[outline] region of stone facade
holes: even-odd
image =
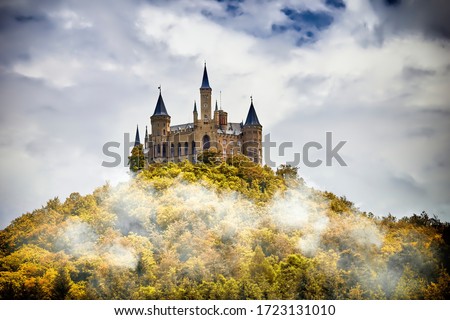
[[[252,100],[245,123],[238,123],[228,122],[228,114],[223,110],[219,109],[216,101],[214,113],[212,110],[212,90],[209,84],[207,70],[205,64],[200,92],[200,113],[198,113],[197,104],[194,102],[193,122],[177,125],[171,125],[170,120],[171,118],[167,111],[160,91],[154,114],[150,117],[151,129],[150,135],[146,129],[144,151],[148,163],[163,162],[178,162],[187,159],[193,163],[197,161],[198,154],[205,150],[217,150],[224,160],[236,154],[241,153],[249,157],[256,163],[262,164],[262,127],[259,122]]]

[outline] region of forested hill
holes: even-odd
[[[73,192],[63,203],[57,198],[48,201],[46,206],[18,218],[0,233],[0,299],[7,299],[450,299],[449,253],[449,225],[423,213],[398,220],[391,216],[380,218],[358,210],[347,198],[309,188],[298,176],[295,168],[283,167],[275,172],[266,167],[254,166],[243,158],[233,164],[193,164],[186,162],[177,164],[153,165],[142,171],[127,183],[113,187],[106,185],[85,196]]]

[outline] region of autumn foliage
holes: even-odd
[[[57,198],[51,200],[43,207],[18,218],[0,233],[0,299],[450,299],[449,257],[450,225],[424,213],[399,219],[392,216],[376,217],[370,213],[362,212],[344,197],[310,188],[298,177],[296,168],[282,165],[276,173],[270,168],[253,165],[243,157],[227,163],[192,164],[188,162],[151,165],[141,171],[129,182],[113,187],[106,185],[85,196],[73,192],[63,203]]]

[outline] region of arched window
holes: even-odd
[[[167,143],[163,143],[162,148],[162,156],[163,158],[167,157],[166,144]]]
[[[161,147],[160,144],[157,145],[156,156],[160,156],[161,151]]]
[[[208,150],[210,147],[210,137],[207,135],[205,135],[202,140],[203,142],[203,150]]]
[[[170,153],[171,151],[171,157],[174,157],[174,145],[175,144],[171,143],[171,148]]]
[[[185,155],[188,155],[188,150],[189,146],[188,148],[188,142],[185,142],[184,146],[185,152],[184,150]]]
[[[195,141],[192,141],[192,154],[193,156],[196,152],[195,145]]]
[[[181,143],[178,143],[178,155],[177,153],[178,157],[181,156]]]

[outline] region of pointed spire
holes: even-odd
[[[146,139],[148,136],[148,129],[146,125],[145,135]]]
[[[136,133],[134,146],[137,146],[141,144],[140,141],[140,139],[138,126],[137,124]]]
[[[216,99],[215,107],[215,111],[218,111],[218,103]]]
[[[169,116],[164,103],[161,92],[161,86],[158,87],[159,91],[159,96],[157,102],[154,112],[153,116],[158,115],[164,115]]]
[[[245,126],[254,125],[256,125],[261,126],[261,124],[259,122],[255,109],[253,105],[253,99],[251,96],[251,103],[248,114],[246,119]]]
[[[193,112],[196,113],[197,113],[197,109],[196,102],[194,99],[194,108]]]
[[[201,88],[202,89],[206,88],[211,89],[209,83],[207,71],[206,67],[206,63],[205,61],[204,68],[202,83]]]

